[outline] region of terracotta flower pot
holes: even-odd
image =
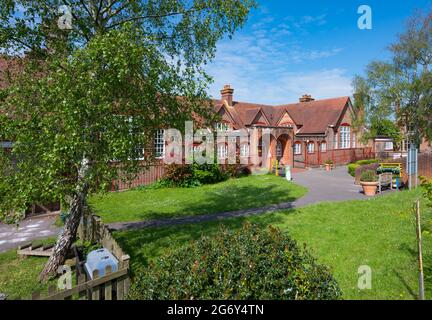
[[[325,170],[328,171],[326,172],[331,171],[332,165],[330,164],[325,164]]]
[[[377,191],[378,183],[379,182],[361,182],[362,187],[365,195],[368,196],[375,196]]]

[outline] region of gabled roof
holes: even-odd
[[[340,120],[345,113],[349,105],[350,97],[336,98],[297,103],[277,106],[264,105],[242,102],[234,102],[232,107],[226,108],[232,117],[238,122],[240,126],[252,126],[260,111],[268,121],[270,126],[278,126],[281,119],[282,119],[286,112],[300,129],[297,134],[302,135],[324,134],[329,126],[337,126]],[[212,100],[218,113],[224,103],[220,100]]]
[[[337,126],[339,121],[345,112],[349,105],[350,97],[339,97],[341,98],[336,98],[313,101],[279,106],[286,109],[295,122],[297,126],[302,126],[297,134],[301,135],[314,134],[324,134],[329,126]]]

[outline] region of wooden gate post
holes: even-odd
[[[418,248],[418,259],[419,281],[419,300],[425,300],[424,283],[423,265],[422,246],[422,238],[421,225],[420,204],[420,200],[416,200],[416,209],[415,207],[416,214],[416,229]]]

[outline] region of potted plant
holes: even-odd
[[[332,169],[333,165],[333,161],[331,160],[327,160],[325,161],[324,162],[324,163],[326,171],[330,171]]]
[[[377,189],[378,185],[377,176],[376,172],[372,170],[365,170],[361,175],[360,182],[363,189],[365,195],[368,196],[375,196]]]

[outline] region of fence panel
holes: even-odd
[[[123,181],[120,179],[112,182],[111,191],[122,191],[137,187],[143,185],[147,185],[155,182],[163,177],[165,172],[165,168],[162,164],[158,164],[150,167],[150,168],[138,174],[136,178],[130,181]]]
[[[344,165],[361,160],[370,159],[374,158],[374,153],[372,152],[372,148],[357,148],[353,149],[329,149],[325,152],[318,151],[312,154],[305,154],[305,160],[303,163],[297,159],[294,160],[295,166],[301,167],[320,166],[326,161],[331,160],[336,165]]]

